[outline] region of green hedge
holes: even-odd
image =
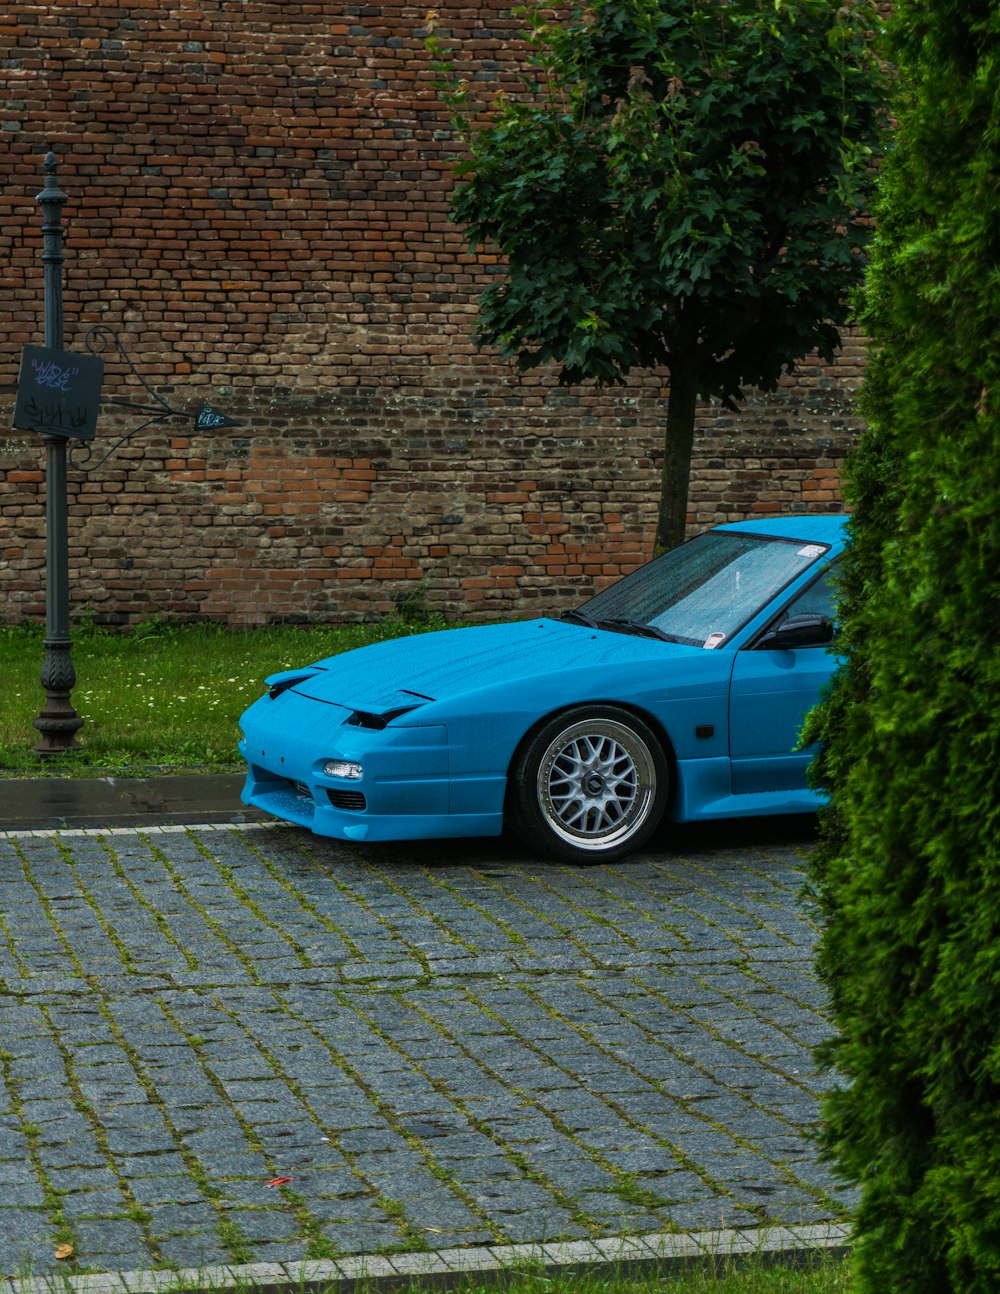
[[[857,1222],[860,1282],[865,1291],[996,1294],[1000,1285],[1000,613],[1000,6],[981,0],[899,0],[889,30],[889,55],[898,72],[897,130],[882,172],[875,247],[866,295],[865,327],[875,344],[862,404],[871,425],[850,468],[847,495],[855,520],[843,591],[843,644],[849,661],[835,694],[812,722],[825,747],[816,774],[832,795],[813,877],[825,918],[820,970],[831,992],[839,1036],[825,1053],[850,1082],[828,1100],[825,1144],[844,1177],[862,1187]]]

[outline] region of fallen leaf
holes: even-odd
[[[54,1252],[54,1257],[58,1260],[64,1260],[73,1256],[74,1252],[74,1247],[70,1244],[62,1244],[57,1247]]]
[[[289,1176],[280,1176],[269,1180],[266,1185],[269,1187],[277,1187],[293,1180],[293,1178]]]

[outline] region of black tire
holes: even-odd
[[[662,818],[668,800],[670,773],[661,745],[648,725],[629,711],[613,706],[583,706],[552,717],[531,734],[513,763],[509,785],[509,825],[529,848],[559,859],[582,863],[612,862],[639,847],[651,836]]]

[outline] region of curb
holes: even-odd
[[[293,826],[276,820],[250,820],[238,814],[205,815],[197,820],[182,823],[152,822],[148,825],[90,826],[64,827],[50,825],[17,827],[10,829],[0,829],[0,841],[32,838],[96,838],[130,836],[182,835],[189,831],[229,831],[248,832]]]
[[[0,1294],[179,1294],[183,1291],[209,1291],[213,1294],[236,1294],[250,1290],[265,1294],[349,1294],[359,1290],[379,1294],[406,1289],[440,1289],[472,1283],[502,1289],[518,1271],[543,1269],[553,1275],[591,1274],[601,1276],[667,1275],[698,1269],[730,1268],[745,1262],[805,1264],[821,1259],[843,1258],[850,1249],[850,1227],[846,1224],[830,1224],[716,1231],[682,1234],[665,1233],[560,1243],[493,1246],[385,1256],[363,1255],[335,1260],[235,1265],[175,1270],[76,1275],[53,1274],[0,1281]]]

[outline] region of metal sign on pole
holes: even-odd
[[[15,427],[78,440],[91,440],[95,435],[104,365],[103,358],[28,345],[23,348],[13,421]]]

